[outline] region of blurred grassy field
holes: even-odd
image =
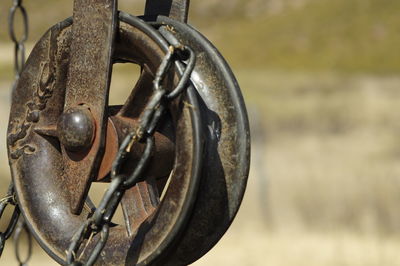
[[[358,265],[385,266],[400,265],[400,213],[398,207],[400,200],[400,106],[398,102],[400,98],[400,21],[397,14],[400,9],[400,2],[395,0],[260,0],[223,2],[209,0],[193,2],[192,23],[207,35],[219,48],[232,65],[243,90],[252,126],[252,165],[248,191],[236,221],[217,247],[194,265],[260,265],[287,266],[292,265],[325,266]],[[31,43],[49,26],[70,14],[71,1],[26,0],[26,5],[31,11],[32,30]],[[12,50],[2,26],[0,33],[0,114],[5,117],[0,122],[0,128],[6,129],[12,69]],[[113,100],[118,101],[118,95],[131,86],[126,69],[122,68],[113,77]],[[5,147],[5,129],[0,134],[1,154],[1,192],[5,191],[8,175]],[[140,12],[142,1],[120,0],[121,8],[135,14]],[[31,265],[55,265],[37,248]],[[9,242],[0,265],[13,265],[12,246]],[[0,7],[0,21],[4,24],[5,10],[3,3]]]

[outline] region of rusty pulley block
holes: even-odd
[[[52,27],[35,46],[21,74],[13,94],[8,134],[8,150],[17,202],[31,232],[48,254],[61,264],[94,263],[101,265],[184,265],[194,262],[212,248],[227,230],[238,210],[246,185],[249,168],[250,141],[246,111],[239,87],[228,65],[211,43],[186,23],[189,0],[156,1],[148,0],[144,16],[136,17],[117,10],[116,0],[74,0],[74,16]],[[120,62],[141,65],[141,76],[123,106],[108,106],[108,99],[112,65]],[[87,194],[93,182],[111,182],[98,207],[94,206]],[[110,221],[118,204],[122,205],[125,223],[116,225]]]

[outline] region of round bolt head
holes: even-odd
[[[94,121],[93,117],[88,108],[82,107],[77,107],[69,109],[63,113],[60,117],[58,121],[57,128],[58,136],[61,143],[68,151],[72,151],[76,152],[89,148],[93,141],[95,128]]]

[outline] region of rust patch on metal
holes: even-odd
[[[48,100],[52,95],[55,82],[55,71],[54,66],[49,66],[54,60],[54,58],[49,60],[50,63],[42,63],[40,67],[41,68],[39,76],[36,82],[33,84],[34,92],[32,96],[32,100],[26,103],[26,114],[24,120],[13,123],[13,128],[8,136],[8,142],[11,152],[10,157],[15,160],[19,158],[24,154],[33,154],[36,150],[35,145],[25,143],[24,139],[32,128],[32,125],[36,123],[40,120],[40,112],[46,108]],[[54,51],[49,50],[49,56],[54,56]]]

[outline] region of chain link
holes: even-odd
[[[14,235],[16,256],[20,265],[25,265],[31,256],[32,244],[31,236],[29,230],[28,230],[22,217],[20,219],[20,210],[16,200],[16,197],[13,184],[11,181],[6,196],[0,200],[0,220],[7,206],[12,205],[14,206],[13,213],[7,226],[5,231],[0,233],[0,258],[4,249],[5,243],[10,237],[15,230],[15,237]],[[28,25],[28,16],[26,10],[23,5],[21,0],[13,0],[13,6],[10,8],[8,21],[9,25],[9,35],[14,44],[14,59],[15,81],[17,81],[22,70],[25,60],[25,43],[28,38],[28,34],[29,30]],[[19,241],[22,229],[27,233],[28,239],[28,254],[25,260],[21,260],[19,250]],[[20,38],[17,37],[15,29],[15,17],[18,10],[21,13],[22,17],[23,32]]]
[[[14,245],[15,255],[18,262],[20,266],[26,266],[32,254],[32,237],[24,219],[21,216],[20,218],[15,229],[14,236],[13,235]],[[20,248],[20,244],[21,238],[23,231],[24,231],[27,237],[28,243],[27,249],[27,253],[24,259],[21,256]]]
[[[8,205],[13,205],[14,207],[13,213],[7,226],[5,231],[4,232],[0,232],[0,255],[1,257],[5,244],[6,240],[11,236],[14,230],[19,218],[20,212],[18,205],[16,203],[15,198],[15,194],[13,186],[12,182],[9,186],[8,192],[4,198],[0,199],[0,220],[5,210]]]
[[[95,263],[106,243],[108,237],[111,220],[125,191],[143,179],[142,175],[149,161],[154,145],[154,133],[159,121],[163,114],[168,102],[180,95],[188,85],[189,79],[195,64],[195,55],[192,49],[186,46],[181,45],[178,41],[174,41],[170,46],[158,69],[153,82],[153,94],[139,119],[140,123],[137,129],[126,136],[121,145],[112,166],[111,173],[111,182],[100,203],[92,216],[85,221],[74,235],[71,243],[67,252],[67,265],[85,265],[90,266]],[[145,148],[139,161],[131,175],[127,176],[121,174],[121,169],[132,147],[138,142],[145,143]],[[176,87],[169,93],[163,86],[163,82],[170,69],[174,62],[187,60],[186,67]],[[98,233],[100,233],[100,237],[91,252],[85,264],[80,261],[86,248]],[[86,244],[78,258],[77,254],[85,240]]]
[[[133,186],[143,178],[142,174],[148,164],[154,145],[154,133],[159,121],[165,110],[167,101],[171,101],[183,92],[187,85],[195,64],[194,52],[188,47],[182,45],[174,39],[169,49],[157,71],[153,84],[154,92],[147,106],[141,116],[139,126],[135,132],[131,132],[123,141],[112,167],[111,176],[112,180],[98,207],[92,216],[85,221],[74,235],[67,253],[67,265],[83,265],[80,261],[87,247],[97,234],[101,234],[95,245],[84,265],[92,265],[96,262],[108,239],[110,223],[125,190]],[[29,34],[28,16],[21,0],[13,0],[13,5],[10,9],[9,18],[9,36],[14,43],[15,77],[18,80],[25,61],[25,43]],[[32,250],[32,241],[30,233],[22,217],[15,231],[15,253],[20,265],[25,265],[31,256]],[[5,242],[11,235],[17,224],[20,212],[16,200],[12,183],[6,197],[0,201],[0,219],[7,205],[14,205],[14,212],[5,232],[0,232],[0,257],[3,250]],[[143,154],[133,172],[130,176],[121,175],[120,170],[132,147],[137,141],[146,144]],[[162,85],[163,81],[174,61],[187,59],[186,68],[177,85],[170,93]],[[19,248],[19,243],[22,230],[26,231],[28,238],[28,251],[25,259],[21,259]],[[14,24],[17,11],[21,12],[23,29],[21,38],[17,37]],[[86,244],[79,257],[76,256],[82,245],[86,240]],[[162,35],[166,35],[166,27],[160,27]]]
[[[9,26],[9,35],[14,44],[14,59],[15,63],[14,67],[15,75],[16,79],[18,79],[23,67],[25,60],[25,42],[27,41],[29,33],[28,15],[24,6],[23,5],[23,0],[13,0],[13,4],[11,8],[10,8],[8,20]],[[22,35],[19,39],[17,36],[15,26],[15,18],[18,11],[21,13],[22,19]]]

